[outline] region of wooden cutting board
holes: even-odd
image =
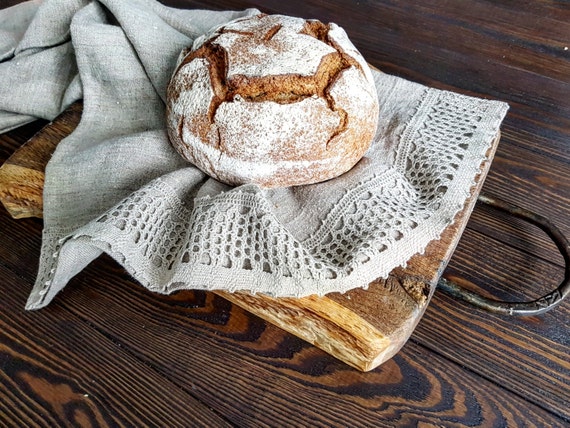
[[[274,298],[242,292],[231,293],[220,291],[215,293],[293,334],[311,343],[346,363],[363,371],[371,370],[390,358],[404,345],[422,316],[432,296],[438,281],[452,254],[468,220],[486,176],[499,141],[497,135],[481,167],[481,172],[463,209],[439,239],[430,243],[423,255],[416,255],[408,263],[406,268],[395,269],[387,279],[379,279],[371,283],[367,289],[355,289],[344,294],[331,293],[323,297],[311,296],[303,298]],[[0,200],[14,218],[42,217],[42,196],[45,166],[60,140],[70,134],[79,122],[82,109],[81,103],[76,103],[40,131],[11,156],[0,168]]]

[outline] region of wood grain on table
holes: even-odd
[[[155,295],[137,284],[108,257],[101,257],[75,278],[48,308],[34,312],[22,311],[37,270],[42,225],[39,219],[12,220],[4,209],[0,210],[1,355],[0,425],[15,426],[187,426],[411,426],[426,424],[441,426],[567,426],[570,422],[569,302],[542,316],[515,320],[477,310],[437,292],[409,342],[396,356],[372,372],[361,373],[316,348],[209,292],[184,292],[169,296]],[[426,85],[510,102],[511,108],[502,128],[502,138],[483,191],[552,218],[568,237],[570,228],[570,50],[570,7],[566,2],[452,1],[435,0],[422,2],[403,1],[323,2],[173,1],[167,3],[187,8],[242,9],[248,7],[336,22],[342,26],[369,62],[382,70]],[[547,238],[532,227],[477,207],[444,276],[498,298],[517,299],[540,296],[563,278],[563,261]],[[0,162],[5,160],[46,122],[33,124],[0,136]]]

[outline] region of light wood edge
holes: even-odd
[[[301,338],[353,367],[363,371],[368,371],[378,366],[384,359],[385,354],[392,351],[391,340],[367,322],[348,309],[326,297],[311,296],[302,298],[273,298],[263,295],[254,295],[242,292],[232,293],[221,291],[213,291],[218,295],[269,322]]]
[[[59,142],[73,131],[80,121],[83,105],[82,101],[77,101],[71,105],[62,113],[51,122],[46,125],[11,155],[0,168],[0,200],[10,215],[14,218],[43,217],[43,191],[45,175],[45,168]]]
[[[40,171],[8,163],[4,163],[0,168],[0,200],[10,215],[15,219],[31,217],[41,217],[43,213],[43,195],[44,173]]]

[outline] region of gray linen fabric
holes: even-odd
[[[191,46],[193,39],[220,24],[258,11],[222,12],[171,9],[151,0],[48,0],[41,4],[30,2],[0,12],[0,131],[4,132],[38,117],[52,119],[77,99],[84,98],[84,112],[78,128],[61,142],[47,167],[44,194],[44,230],[39,273],[26,308],[33,309],[46,306],[70,279],[104,251],[110,254],[145,287],[165,294],[183,288],[245,290],[280,296],[300,296],[365,287],[377,277],[384,277],[440,236],[464,204],[479,168],[508,108],[506,104],[433,89],[378,72],[373,72],[381,106],[381,120],[371,149],[356,167],[337,179],[315,185],[268,190],[251,185],[232,188],[210,178],[183,159],[171,148],[165,130],[165,90],[181,49]]]

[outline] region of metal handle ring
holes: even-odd
[[[480,195],[477,201],[496,209],[502,211],[533,224],[543,230],[552,240],[564,258],[565,264],[564,279],[556,289],[535,300],[527,302],[507,302],[487,298],[475,292],[466,289],[444,278],[440,278],[438,286],[441,290],[452,296],[463,300],[475,306],[497,314],[516,316],[532,316],[544,313],[560,304],[570,293],[570,243],[557,227],[548,219],[538,214],[498,199],[485,195]]]

